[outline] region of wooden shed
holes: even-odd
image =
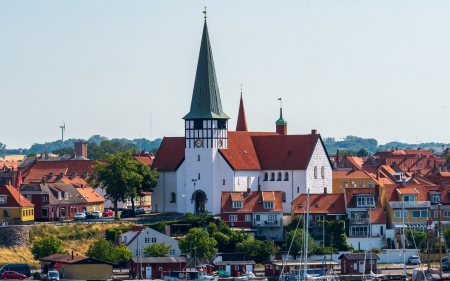
[[[213,262],[214,268],[215,271],[223,270],[229,273],[231,278],[232,277],[238,277],[243,275],[244,273],[249,272],[253,272],[254,267],[256,263],[252,260],[249,261],[215,261]]]
[[[186,265],[186,257],[140,257],[130,259],[129,264],[129,268],[130,276],[139,278],[138,274],[140,271],[140,278],[149,279],[163,279],[163,272],[168,275],[169,272],[177,270],[181,270],[185,269]]]
[[[339,258],[341,261],[341,274],[357,274],[370,273],[370,271],[376,272],[377,266],[377,262],[380,258],[374,253],[351,253],[349,254],[342,254]]]

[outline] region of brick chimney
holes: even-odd
[[[78,141],[80,142],[74,142],[74,151],[75,157],[83,157],[87,158],[87,142]]]

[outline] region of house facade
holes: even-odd
[[[252,228],[256,228],[256,237],[264,240],[283,241],[283,192],[279,191],[263,191],[259,190],[251,192],[222,192],[221,207],[221,220],[225,222],[231,227]]]
[[[141,257],[139,258],[133,258],[129,260],[129,264],[130,276],[134,277],[137,279],[148,279],[146,280],[162,279],[166,276],[169,276],[172,271],[180,270],[180,271],[186,268],[186,257]]]
[[[34,215],[34,204],[27,200],[27,198],[22,195],[12,186],[8,185],[0,186],[0,221],[10,224],[29,224],[34,223],[35,218]]]
[[[123,233],[119,235],[118,243],[124,243],[129,250],[133,252],[133,257],[143,257],[143,248],[150,245],[163,242],[172,247],[168,256],[180,256],[181,252],[178,246],[178,241],[166,235],[159,232],[148,227],[142,226],[134,226],[127,232]]]
[[[308,135],[287,135],[287,123],[280,107],[280,117],[275,123],[274,132],[248,132],[242,98],[240,102],[236,131],[230,131],[228,115],[223,111],[214,66],[207,26],[205,21],[203,32],[190,110],[184,117],[185,137],[164,138],[152,165],[160,174],[159,182],[152,195],[152,211],[187,213],[209,212],[215,215],[220,214],[222,192],[242,191],[256,191],[259,184],[262,191],[280,190],[286,193],[286,201],[283,205],[283,212],[289,215],[291,201],[301,193],[305,193],[307,185],[311,192],[321,192],[325,189],[331,192],[332,167],[320,135],[314,129]]]
[[[361,274],[373,272],[376,272],[377,266],[377,262],[380,258],[374,253],[353,253],[349,254],[342,254],[339,258],[341,262],[341,274]]]
[[[370,187],[372,188],[379,184],[369,173],[363,170],[349,169],[351,170],[333,170],[332,175],[333,179],[332,180],[332,187],[333,193],[344,193],[345,188],[361,188]]]

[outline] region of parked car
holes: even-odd
[[[449,270],[449,266],[448,261],[444,261],[442,264],[442,270],[444,271],[448,271]]]
[[[57,280],[55,281],[59,280],[59,272],[57,271],[48,271],[47,277],[47,281],[48,281]]]
[[[139,209],[135,209],[135,213],[136,215],[145,214],[145,210],[142,208],[137,208]]]
[[[102,214],[103,217],[110,217],[114,215],[114,212],[111,210],[105,210]]]
[[[131,209],[123,209],[121,212],[120,217],[123,218],[133,217],[134,216],[133,214],[133,210]]]
[[[31,275],[31,270],[29,265],[27,264],[5,264],[4,266],[0,268],[0,276],[3,272],[8,271],[13,271],[23,274],[27,277],[30,277]]]
[[[81,220],[86,219],[86,214],[84,213],[78,213],[74,216],[74,220]]]
[[[13,271],[4,271],[1,276],[1,277],[3,280],[12,279],[17,279],[22,280],[27,278],[26,275]]]
[[[414,256],[410,256],[408,259],[408,264],[419,264],[420,262],[420,260],[418,256],[416,255],[412,255]]]
[[[94,219],[95,218],[101,218],[102,216],[102,212],[100,211],[95,211],[92,213]]]
[[[92,212],[86,212],[85,215],[86,215],[86,219],[94,219],[95,218]]]

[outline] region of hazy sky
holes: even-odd
[[[181,119],[189,110],[203,25],[203,8],[207,6],[209,31],[224,112],[230,116],[230,128],[235,130],[241,82],[249,131],[274,131],[279,114],[279,97],[283,98],[283,117],[288,120],[288,134],[306,134],[316,128],[323,137],[332,136],[339,138],[349,135],[375,138],[381,143],[395,140],[412,143],[432,141],[450,142],[448,123],[450,100],[450,1],[168,1],[109,1],[0,1],[0,101],[1,107],[0,140],[9,148],[30,147],[32,143],[53,141],[61,137],[60,125],[66,124],[66,138],[86,138],[98,134],[111,138],[154,138],[166,136],[183,136],[184,123]]]

